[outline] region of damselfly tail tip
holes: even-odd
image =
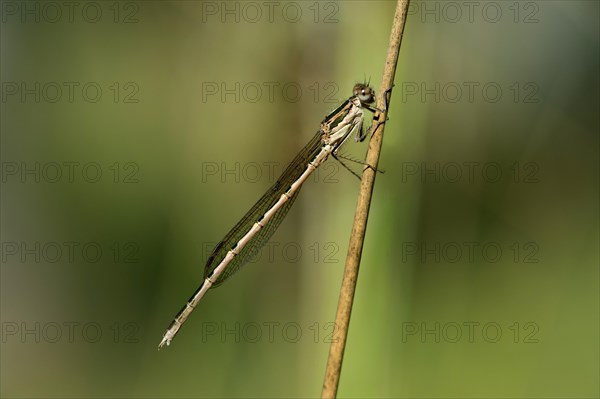
[[[158,346],[158,350],[159,350],[166,345],[166,346],[170,346],[170,344],[177,330],[174,330],[170,327],[165,333],[159,345]]]
[[[170,347],[171,339],[167,337],[167,334],[165,334],[165,335],[158,346],[158,350],[162,349],[165,345]]]

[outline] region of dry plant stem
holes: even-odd
[[[374,121],[373,126],[375,130],[370,141],[366,159],[366,165],[363,172],[360,189],[344,272],[342,285],[338,303],[333,341],[330,347],[323,388],[321,397],[328,399],[336,398],[345,346],[362,251],[371,199],[382,142],[385,123],[381,123],[387,119],[387,105],[389,108],[389,96],[387,102],[385,98],[393,84],[400,46],[406,18],[409,0],[398,0],[392,27],[384,71],[377,104],[378,108],[385,111],[378,115],[378,122]]]

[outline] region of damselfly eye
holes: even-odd
[[[354,86],[353,90],[353,94],[363,103],[369,104],[375,101],[375,95],[374,90],[367,85],[358,83]]]

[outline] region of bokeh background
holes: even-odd
[[[359,181],[331,159],[306,185],[284,224],[257,258],[221,287],[210,291],[168,349],[155,350],[167,325],[202,280],[204,262],[211,248],[269,186],[318,127],[323,116],[349,95],[353,83],[367,79],[378,89],[395,5],[394,1],[286,2],[79,2],[73,8],[63,3],[1,2],[1,154],[2,158],[1,395],[16,398],[318,397],[320,393]],[[371,212],[339,392],[339,397],[460,398],[591,398],[599,396],[598,156],[599,62],[599,3],[591,1],[463,2],[414,1],[409,12],[387,127]],[[365,145],[347,149],[356,158],[364,157]]]

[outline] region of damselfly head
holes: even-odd
[[[353,94],[363,103],[370,104],[375,101],[375,93],[373,89],[366,84],[362,83],[356,83],[353,89]]]

